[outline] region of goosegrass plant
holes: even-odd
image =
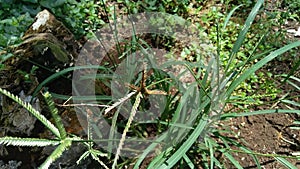
[[[205,168],[225,168],[223,162],[214,155],[221,152],[236,168],[243,168],[233,156],[234,151],[231,146],[237,146],[241,152],[251,155],[259,168],[262,168],[259,163],[257,156],[266,156],[273,157],[281,163],[287,164],[292,168],[296,168],[289,164],[285,158],[289,157],[272,154],[267,155],[255,153],[238,142],[223,135],[223,131],[216,127],[219,123],[230,118],[262,114],[279,113],[295,113],[300,114],[299,110],[291,109],[292,110],[275,109],[259,111],[238,113],[234,112],[227,112],[225,108],[226,104],[232,104],[241,100],[237,97],[233,97],[233,93],[241,84],[258,70],[270,61],[293,48],[300,46],[300,42],[294,42],[276,50],[267,51],[262,54],[255,54],[256,50],[259,46],[260,42],[257,44],[247,57],[236,66],[233,66],[244,40],[255,17],[264,1],[259,0],[253,8],[235,42],[229,55],[227,62],[227,66],[221,76],[220,68],[221,68],[219,54],[213,58],[206,67],[198,61],[194,63],[186,62],[178,62],[172,61],[161,66],[162,67],[175,64],[182,65],[195,77],[196,81],[186,88],[179,100],[174,96],[168,95],[169,99],[167,107],[163,114],[165,118],[154,121],[148,121],[143,124],[154,123],[164,127],[158,128],[158,133],[163,129],[171,128],[168,133],[163,133],[151,143],[135,161],[134,168],[137,169],[141,167],[142,163],[151,152],[156,148],[158,144],[167,141],[177,140],[184,135],[184,139],[179,143],[175,143],[158,153],[151,161],[147,168],[159,168],[164,169],[168,168],[181,167],[198,168],[194,158],[195,152],[201,156],[203,160],[199,163]],[[105,168],[109,168],[99,158],[107,155],[107,158],[112,159],[113,155],[108,152],[107,154],[93,148],[94,147],[93,138],[88,130],[88,142],[79,138],[70,136],[66,133],[59,116],[49,93],[44,94],[55,123],[53,124],[31,106],[12,94],[5,90],[0,89],[1,93],[14,100],[25,108],[36,117],[55,135],[55,139],[20,138],[10,137],[6,137],[0,138],[0,143],[5,145],[22,146],[38,146],[59,145],[54,151],[40,167],[46,168],[76,141],[82,142],[89,148],[78,161],[78,163],[89,156],[98,161]],[[118,149],[113,161],[112,168],[119,166],[118,161],[122,155],[122,144],[126,135],[130,132],[132,135],[133,128],[141,124],[136,124],[132,121],[134,117],[142,98],[141,93],[136,91],[135,95],[130,93],[118,102],[112,105],[114,109],[123,103],[126,100],[133,99],[134,105],[130,112],[129,120],[120,128],[123,128],[123,137],[119,140]],[[60,76],[76,69],[81,69],[85,67],[74,67],[66,69],[54,74],[39,85],[35,94],[48,83]],[[154,75],[147,82],[146,87],[156,86],[164,91],[168,91],[169,87],[163,88],[159,84],[163,82],[169,84],[164,80],[154,81],[160,74],[154,71]],[[196,102],[201,104],[193,109],[191,114],[187,113],[185,105],[192,105]],[[117,123],[118,113],[115,113],[112,120],[112,131],[119,127]],[[217,35],[217,47],[219,52],[222,45],[219,40],[222,35],[222,30]],[[133,38],[133,46],[128,46],[127,52],[137,46],[137,39]],[[95,96],[101,100],[110,101],[110,97],[104,96]],[[228,15],[228,18],[224,21],[223,30],[228,25],[231,15]],[[215,77],[217,83],[211,86],[210,76]],[[147,49],[145,43],[138,47],[146,53]],[[70,96],[55,95],[59,98],[67,99]],[[140,75],[134,83],[138,84],[142,76]],[[199,72],[194,72],[193,69],[203,70],[203,74]],[[258,59],[256,63],[250,62],[255,59]],[[166,77],[170,79],[176,79],[176,77]],[[105,109],[108,113],[112,108]],[[115,139],[110,136],[110,140]],[[99,69],[98,64],[95,68]],[[86,66],[88,69],[92,66]]]
[[[217,71],[221,68],[220,63],[219,56],[214,57],[205,68],[201,62],[192,63],[188,62],[179,63],[173,61],[160,66],[163,68],[164,66],[178,64],[184,65],[189,72],[195,77],[196,82],[187,87],[177,104],[173,104],[174,111],[167,112],[172,114],[167,121],[160,119],[157,121],[148,121],[147,123],[156,123],[166,125],[170,132],[163,133],[150,144],[138,158],[135,163],[134,168],[139,168],[149,153],[153,152],[158,145],[167,141],[176,140],[181,137],[185,138],[179,143],[174,142],[174,144],[165,149],[154,157],[147,168],[172,168],[176,166],[196,168],[191,149],[196,149],[204,159],[199,163],[206,168],[212,168],[216,167],[223,168],[224,166],[221,160],[214,156],[217,153],[221,153],[237,168],[243,168],[233,156],[234,151],[231,146],[237,146],[241,152],[251,155],[259,168],[262,168],[258,160],[257,156],[268,156],[286,162],[285,158],[291,157],[272,154],[260,154],[252,151],[238,142],[223,135],[223,131],[215,127],[219,123],[230,118],[261,114],[278,113],[299,113],[299,111],[278,109],[239,113],[225,113],[225,108],[226,104],[237,102],[239,98],[232,97],[233,92],[247,79],[270,61],[287,51],[300,45],[300,42],[295,42],[276,50],[267,51],[262,54],[256,54],[256,50],[259,46],[260,42],[256,45],[249,55],[236,66],[232,66],[235,62],[237,54],[239,53],[244,40],[263,2],[262,0],[256,3],[248,17],[231,50],[224,72],[224,76],[220,76],[221,72]],[[122,137],[119,141],[117,150],[112,167],[115,168],[118,166],[118,160],[123,148],[123,143],[129,131],[134,131],[132,127],[136,126],[132,121],[142,99],[139,92],[137,95],[129,94],[123,97],[105,111],[107,112],[117,107],[130,98],[134,98],[134,105],[130,112],[129,118],[127,122],[123,127]],[[184,105],[190,105],[196,102],[201,104],[193,110],[191,114],[188,114]],[[118,113],[115,112],[112,123],[112,131],[117,130],[117,120]],[[133,45],[128,47],[127,52],[132,50],[132,52],[136,51],[137,39],[132,38]],[[211,86],[210,76],[217,80],[216,84]],[[230,14],[224,25],[224,30],[230,19]],[[203,70],[204,74],[191,70]],[[133,83],[139,84],[141,77]],[[143,45],[138,47],[143,50]],[[250,61],[257,59],[255,63]],[[222,142],[216,142],[216,138]],[[222,36],[220,32],[217,37]],[[217,69],[213,66],[217,64]],[[184,136],[184,132],[189,134]],[[114,140],[111,136],[109,140]]]
[[[229,118],[272,113],[295,113],[300,114],[299,110],[295,110],[275,109],[249,112],[239,113],[224,113],[226,103],[234,102],[232,95],[235,90],[240,84],[273,59],[290,50],[300,45],[299,41],[294,42],[276,50],[271,51],[264,56],[257,58],[255,53],[257,46],[256,46],[246,60],[240,65],[243,69],[229,69],[230,65],[236,58],[236,56],[239,51],[251,25],[255,17],[264,1],[261,0],[256,3],[248,17],[230,53],[228,65],[225,69],[224,76],[218,78],[217,91],[218,89],[217,95],[212,95],[209,90],[198,98],[202,104],[197,110],[198,114],[197,121],[182,143],[169,148],[154,158],[148,166],[148,168],[172,168],[177,165],[182,165],[186,167],[193,168],[197,167],[192,163],[193,159],[189,151],[199,140],[204,140],[203,147],[198,147],[198,152],[202,155],[203,159],[202,164],[205,168],[224,167],[221,161],[215,157],[215,153],[221,153],[237,168],[244,168],[239,164],[238,160],[233,157],[232,153],[234,152],[231,146],[234,145],[238,146],[241,151],[252,156],[257,165],[258,168],[261,168],[256,156],[258,155],[265,156],[262,154],[258,154],[243,146],[237,142],[222,135],[222,130],[212,129],[215,123],[218,123]],[[224,105],[219,109],[217,118],[212,118],[211,113],[215,109],[211,103],[212,99],[215,101],[222,100],[222,97],[225,101]],[[153,142],[138,159],[134,167],[137,169],[150,151],[158,144]],[[275,159],[292,158],[288,156],[283,157],[275,154],[269,155]],[[204,86],[209,81],[199,80],[197,82],[199,86]],[[254,58],[259,60],[250,66],[248,61]],[[156,140],[158,142],[164,139],[167,135],[163,135]],[[192,70],[192,66],[186,63],[187,69]],[[216,142],[214,138],[219,138],[221,142]],[[187,100],[181,100],[182,104]],[[197,74],[193,74],[196,78]],[[220,68],[219,63],[217,68]],[[211,73],[207,71],[206,73]]]
[[[280,23],[273,24],[271,25],[269,21],[270,20],[269,15],[265,13],[265,6],[262,7],[259,14],[256,18],[254,23],[251,26],[243,42],[232,63],[228,64],[231,55],[231,51],[237,39],[239,31],[243,30],[243,24],[246,19],[246,13],[242,11],[242,16],[240,16],[241,11],[248,10],[256,3],[252,2],[244,2],[238,5],[234,2],[226,1],[228,3],[228,7],[235,7],[228,14],[224,13],[224,6],[211,7],[211,10],[201,17],[209,18],[209,21],[201,20],[202,26],[206,27],[209,37],[215,45],[218,45],[218,52],[221,67],[230,69],[234,69],[237,71],[241,71],[240,69],[244,68],[257,62],[257,59],[269,52],[279,47],[274,44],[284,41],[281,39],[283,36],[282,31],[275,32],[281,35],[275,35],[275,33],[271,33],[274,26],[276,27],[280,27]],[[270,79],[275,76],[268,72],[265,74],[268,76],[262,75],[262,71],[257,73],[253,74],[238,86],[233,95],[240,98],[244,99],[244,101],[240,100],[239,102],[250,103],[253,105],[259,105],[263,103],[265,97],[275,98],[279,92]],[[249,104],[237,104],[238,106],[249,107]],[[252,96],[247,96],[250,92]],[[247,60],[248,64],[243,63]],[[255,52],[255,56],[249,56],[254,54]],[[260,89],[256,88],[260,85]],[[266,87],[267,92],[264,91]]]
[[[56,139],[49,139],[31,138],[27,138],[11,137],[7,136],[3,137],[0,138],[0,144],[4,145],[21,146],[28,146],[32,147],[36,146],[40,147],[47,146],[54,146],[58,145],[58,146],[55,150],[46,160],[41,166],[41,168],[48,168],[53,161],[62,155],[63,151],[64,151],[69,148],[72,143],[72,139],[66,136],[66,133],[61,121],[60,117],[57,115],[58,111],[54,106],[54,102],[50,99],[52,99],[50,94],[45,92],[44,96],[56,125],[52,124],[48,119],[38,111],[33,108],[29,103],[25,102],[18,97],[14,95],[6,90],[1,88],[0,92],[7,97],[8,97],[16,102],[28,110],[28,112],[35,116],[37,119],[55,135]]]
[[[89,144],[89,141],[84,141],[80,138],[68,134],[65,129],[63,125],[61,117],[58,114],[58,110],[55,106],[55,104],[51,95],[49,92],[45,92],[43,95],[49,109],[51,113],[54,124],[47,119],[43,114],[35,109],[32,105],[27,102],[25,102],[5,89],[0,88],[0,93],[13,100],[26,109],[30,113],[38,119],[44,126],[50,130],[54,137],[50,139],[38,138],[26,138],[6,136],[0,138],[0,145],[13,146],[24,147],[22,146],[34,147],[57,146],[55,150],[46,159],[39,167],[40,168],[45,169],[49,168],[51,164],[55,162],[55,160],[62,156],[63,152],[69,149],[73,142],[82,142],[86,145],[88,149],[81,157],[77,162],[78,163],[89,155],[94,159],[100,163],[104,168],[109,169],[97,156],[105,156],[105,154],[99,151],[92,148],[92,143]]]

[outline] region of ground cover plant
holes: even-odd
[[[299,56],[297,52],[300,42],[291,38],[287,40],[283,31],[273,32],[273,27],[279,28],[286,21],[294,21],[297,16],[297,3],[284,2],[289,8],[282,7],[283,11],[269,11],[269,4],[261,0],[256,2],[244,1],[240,4],[235,1],[220,1],[220,4],[207,1],[188,2],[166,1],[159,3],[155,1],[103,1],[99,2],[63,0],[64,1],[26,1],[19,3],[11,13],[9,9],[16,3],[12,1],[3,2],[1,29],[1,79],[0,87],[1,127],[1,167],[8,167],[73,168],[187,168],[262,168],[277,161],[272,167],[284,166],[288,168],[297,168],[299,164],[299,117]],[[21,38],[27,27],[33,22],[33,18],[40,10],[47,8],[73,32],[79,43],[85,43],[87,37],[92,39],[98,36],[93,33],[106,23],[111,27],[118,24],[118,15],[127,14],[136,14],[140,12],[164,12],[180,16],[177,21],[167,20],[164,24],[170,27],[180,21],[186,25],[185,18],[196,25],[199,35],[209,38],[214,47],[201,44],[181,45],[171,34],[163,35],[138,35],[134,26],[128,26],[132,31],[132,35],[123,41],[117,41],[109,53],[108,59],[96,65],[63,64],[56,62],[59,66],[31,61],[29,66],[16,66],[17,75],[10,73],[11,65],[18,63],[14,51],[15,47],[24,45]],[[247,144],[247,138],[241,136],[247,132],[246,127],[263,125],[268,126],[266,122],[278,127],[278,134],[272,137],[284,142],[287,148],[281,153],[275,150],[253,148]],[[86,72],[96,70],[95,76],[89,73],[79,78],[80,84],[74,89],[86,88],[84,81],[95,78],[95,100],[85,96],[78,98],[71,93],[72,72]],[[162,101],[162,97],[166,98],[160,117],[151,118],[146,121],[139,119],[139,112],[151,113],[151,99]],[[160,65],[156,65],[153,47],[165,49],[169,52],[167,56],[176,58]],[[126,143],[138,144],[126,136],[141,138],[145,140],[154,137],[143,149],[130,150]],[[105,140],[99,126],[99,115],[95,114],[95,106],[99,108],[97,112],[104,115],[105,120],[111,127],[106,134],[110,137]],[[7,114],[20,114],[24,117],[24,112],[28,115],[33,127],[29,124],[17,125],[16,116]],[[173,76],[163,71],[169,69],[172,64],[184,69],[184,73]],[[268,118],[268,114],[278,118],[287,119],[282,123],[293,123],[281,126]],[[30,155],[32,162],[16,157],[11,157],[9,153],[17,153],[19,157],[25,152]],[[185,73],[189,73],[190,83],[181,83],[181,78],[186,78]],[[140,60],[133,58],[138,50],[145,57]],[[123,156],[124,152],[130,154],[141,153],[133,158]],[[122,31],[112,31],[112,36],[122,36]],[[281,16],[276,22],[268,23],[277,16]],[[84,114],[82,118],[75,115],[78,111]],[[40,107],[36,106],[37,97],[41,103]],[[202,59],[207,56],[213,56],[210,60]],[[259,124],[260,117],[267,119]],[[115,131],[121,132],[120,137],[115,135]],[[117,79],[131,75],[129,79]],[[30,93],[30,98],[21,92]],[[42,146],[47,146],[42,149],[34,149]],[[93,44],[93,49],[100,46]],[[277,69],[285,66],[286,70]],[[160,21],[152,23],[160,25]],[[276,62],[279,66],[272,67]],[[23,146],[30,146],[29,150]],[[126,107],[127,103],[133,106]],[[250,132],[259,133],[250,129]],[[62,85],[67,88],[57,87]],[[274,160],[269,162],[264,159]],[[44,54],[46,50],[40,50]]]

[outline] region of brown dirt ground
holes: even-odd
[[[299,152],[300,150],[300,130],[293,130],[290,128],[295,120],[300,120],[300,115],[294,114],[283,114],[273,113],[266,115],[257,115],[245,117],[233,118],[226,123],[237,135],[240,143],[254,152],[262,154],[274,154],[286,156],[292,156],[292,153]],[[278,60],[273,61],[265,67],[264,66],[263,70],[271,72],[274,74],[288,73],[291,69],[292,61],[288,59],[283,62]],[[233,153],[234,157],[238,160],[243,167],[247,169],[258,168],[252,157],[244,153]],[[258,155],[257,157],[262,167],[269,169],[275,169],[286,168],[272,157],[267,157]],[[295,101],[299,103],[299,91],[296,91],[288,85],[276,85],[280,87],[281,91],[280,97],[289,92],[291,96],[295,96]],[[288,107],[281,103],[275,104],[266,104],[263,105],[252,107],[253,110],[266,110],[272,107],[280,109],[288,109]],[[300,163],[299,159],[290,159],[286,159],[298,168],[300,168]],[[227,160],[227,168],[236,168]],[[298,76],[300,70],[297,70],[295,74]],[[295,143],[296,144],[292,144],[287,141]],[[286,58],[288,58],[288,54],[286,54]]]
[[[291,156],[291,153],[296,152],[300,150],[300,148],[285,141],[284,139],[291,141],[299,145],[300,135],[300,131],[294,131],[289,128],[297,117],[295,115],[287,114],[278,114],[274,113],[269,115],[258,115],[240,118],[231,119],[230,122],[231,129],[235,131],[239,136],[241,141],[245,141],[244,145],[251,150],[257,153],[268,154],[276,154],[280,155]],[[246,154],[240,153],[235,153],[233,154],[243,167],[247,169],[254,168],[258,168],[252,157]],[[268,169],[274,169],[285,168],[273,158],[258,156],[261,165]],[[295,159],[288,159],[291,163],[300,168],[300,162]],[[227,163],[229,168],[235,168],[233,167]]]

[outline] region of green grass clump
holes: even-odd
[[[259,156],[272,157],[289,168],[296,168],[286,160],[290,158],[300,158],[298,153],[294,157],[275,154],[263,154],[252,151],[250,147],[243,146],[237,141],[224,135],[231,132],[221,130],[219,126],[226,120],[231,118],[274,113],[289,113],[300,114],[299,107],[297,100],[298,95],[290,97],[288,93],[278,100],[277,95],[280,91],[273,80],[277,75],[259,70],[275,59],[288,52],[300,46],[300,41],[293,42],[286,45],[270,44],[266,37],[270,27],[275,25],[262,24],[265,20],[261,18],[257,20],[262,14],[264,0],[260,0],[255,3],[248,1],[244,1],[245,11],[251,11],[246,19],[236,20],[235,11],[243,10],[243,6],[237,6],[226,15],[217,7],[205,18],[203,24],[210,28],[208,36],[216,46],[216,55],[205,66],[197,50],[203,49],[196,45],[183,48],[181,52],[181,59],[191,55],[197,58],[191,61],[171,61],[162,65],[160,69],[167,68],[171,65],[179,65],[185,68],[196,80],[184,88],[178,82],[180,77],[168,76],[157,69],[152,69],[153,73],[144,82],[142,72],[132,76],[133,93],[123,93],[112,87],[119,96],[113,105],[111,96],[103,95],[96,95],[97,103],[88,105],[102,107],[106,115],[113,109],[117,109],[108,119],[112,127],[109,132],[109,151],[103,152],[95,148],[98,141],[94,136],[91,130],[95,127],[88,118],[87,139],[83,139],[66,132],[60,116],[50,93],[44,93],[45,100],[52,116],[53,123],[30,105],[0,87],[0,93],[12,99],[25,108],[41,122],[54,135],[53,139],[11,137],[7,136],[0,138],[0,145],[25,146],[57,146],[51,155],[46,159],[40,168],[47,168],[69,148],[77,141],[88,147],[78,160],[78,164],[89,156],[98,162],[103,168],[120,168],[134,162],[133,168],[139,169],[150,153],[157,153],[146,167],[164,169],[178,167],[196,169],[199,165],[205,168],[224,168],[225,164],[215,154],[221,154],[237,168],[243,168],[238,160],[234,158],[234,153],[239,152],[248,154],[252,157],[258,168],[262,168],[258,159]],[[33,21],[32,15],[38,11],[24,7],[36,7],[33,9],[49,8],[59,18],[79,37],[84,35],[89,36],[94,31],[98,30],[104,23],[104,18],[100,18],[98,14],[102,12],[107,14],[105,20],[116,19],[115,8],[108,6],[102,1],[98,3],[83,0],[79,2],[74,0],[58,1],[39,1],[32,0],[17,6],[16,10],[21,10],[20,15],[14,15],[7,9],[13,5],[9,3],[0,11],[1,16],[0,29],[0,45],[2,49],[12,44],[17,44],[25,29],[24,25]],[[152,11],[167,12],[188,18],[184,14],[193,8],[187,1],[162,1],[159,6],[157,1],[119,1],[125,5],[127,13],[135,13],[143,11]],[[150,91],[166,95],[166,106],[160,118],[139,123],[134,121],[137,111],[147,110],[147,98]],[[135,159],[122,158],[123,144],[127,141],[125,136],[137,136],[143,139],[147,139],[147,130],[150,123],[159,137],[151,141],[140,156]],[[97,80],[108,81],[113,79],[114,68],[107,68],[96,65],[87,65],[68,68],[55,73],[47,78],[37,86],[34,96],[50,82],[72,71],[95,68],[106,73],[105,75],[97,74]],[[149,55],[151,46],[136,35],[134,30],[128,45],[122,48],[119,43],[118,55],[128,63],[132,60],[128,57],[141,50],[144,55]],[[273,102],[277,101],[286,105],[288,109],[273,109],[257,111],[250,111],[249,106],[267,104],[263,98],[271,97]],[[299,78],[295,76],[300,64],[298,59],[289,74],[282,75],[282,83],[286,82],[295,88],[295,92],[299,92]],[[128,120],[122,118],[118,115],[126,101],[133,103],[133,107],[129,111]],[[227,105],[235,106],[240,108],[241,113],[225,110]],[[167,92],[173,87],[181,87],[183,91],[171,94]],[[296,3],[290,2],[291,11],[295,13],[299,12]],[[114,136],[114,131],[122,131],[122,136],[118,141]],[[66,99],[70,96],[52,94],[61,99]],[[299,121],[295,121],[295,126],[291,129],[298,130]],[[290,19],[298,18],[293,14],[284,17]],[[264,92],[259,91],[253,84],[263,88]],[[116,154],[112,154],[113,145],[116,145]],[[165,149],[155,149],[161,145],[166,145]],[[171,48],[173,44],[169,40],[170,44],[162,46]],[[91,100],[91,98],[85,97],[76,99]],[[195,159],[196,155],[201,156],[202,160]],[[219,23],[216,25],[210,25],[212,21]],[[107,163],[102,162],[103,157],[107,159]],[[128,68],[127,72],[135,72]],[[87,75],[82,78],[92,78]],[[233,145],[239,150],[233,150]],[[296,144],[288,140],[286,141],[292,144]],[[227,0],[227,4],[233,1]],[[283,23],[280,19],[277,23]],[[148,62],[154,61],[148,58]],[[91,110],[85,110],[88,114]],[[97,133],[100,138],[101,133]]]

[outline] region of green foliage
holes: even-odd
[[[51,0],[53,1],[45,0],[40,0],[38,3],[42,6],[46,8],[54,8],[60,6],[66,2],[68,0]],[[31,3],[37,3],[37,1],[35,0],[30,0],[34,2]]]
[[[224,69],[224,77],[216,77],[220,80],[216,87],[220,95],[215,95],[210,87],[210,81],[204,78],[197,81],[182,94],[180,102],[175,99],[177,95],[172,98],[168,98],[167,107],[161,118],[156,122],[158,133],[168,128],[179,133],[176,137],[181,137],[189,128],[187,137],[179,145],[174,145],[158,155],[149,163],[149,168],[172,168],[176,165],[185,165],[191,168],[195,168],[193,149],[203,157],[202,164],[207,168],[224,167],[221,161],[215,157],[215,153],[221,153],[237,168],[242,168],[238,161],[233,157],[233,152],[231,145],[238,147],[242,152],[250,154],[259,167],[259,163],[255,153],[242,146],[238,142],[223,136],[223,131],[211,128],[221,120],[229,118],[246,116],[258,114],[283,113],[300,113],[300,112],[290,107],[299,107],[299,103],[289,97],[281,98],[280,102],[289,105],[290,110],[269,110],[239,113],[223,113],[224,107],[219,110],[218,115],[212,118],[211,113],[216,110],[210,101],[220,102],[224,99],[229,103],[243,110],[252,104],[258,105],[266,103],[265,98],[275,99],[280,90],[274,83],[274,75],[268,72],[256,71],[269,63],[272,59],[279,58],[284,53],[300,46],[299,41],[283,46],[281,40],[283,36],[282,32],[272,34],[272,27],[279,27],[287,20],[299,20],[299,3],[287,0],[281,5],[285,7],[287,11],[267,12],[266,18],[261,11],[262,0],[257,2],[246,0],[239,1],[229,0],[223,0],[227,8],[236,7],[229,16],[221,7],[212,7],[207,15],[201,16],[202,25],[207,31],[209,37],[217,47],[218,53],[218,68]],[[0,10],[0,51],[11,45],[16,45],[21,42],[20,38],[28,26],[32,23],[34,15],[42,9],[47,8],[60,20],[64,22],[78,38],[86,35],[90,36],[116,15],[114,7],[103,1],[97,3],[93,1],[83,0],[58,0],[54,1],[42,0],[24,0],[18,4],[13,0],[2,0],[3,4]],[[0,137],[0,145],[25,146],[40,146],[59,145],[41,166],[46,168],[58,158],[71,146],[73,141],[83,141],[88,148],[78,161],[78,163],[89,156],[96,160],[105,168],[109,168],[98,157],[106,157],[111,160],[111,156],[93,148],[93,144],[87,143],[79,138],[70,138],[66,132],[50,94],[45,92],[44,96],[55,123],[53,124],[29,104],[7,91],[0,88],[0,92],[23,106],[38,119],[56,136],[55,140],[28,138]],[[122,3],[126,6],[125,13],[129,14],[147,11],[165,12],[182,16],[189,19],[186,15],[192,7],[189,1],[165,0],[160,1],[154,0],[136,1],[118,0],[118,3]],[[199,53],[199,46],[194,45],[182,48],[181,57],[191,61],[195,61],[195,65],[187,62],[179,63],[185,66],[196,77],[200,77],[191,70],[202,70]],[[137,135],[142,135],[146,127],[142,125],[135,125],[131,124],[134,113],[138,108],[141,100],[137,96],[135,105],[128,123],[123,126],[119,124],[119,128],[124,127],[123,135],[128,134],[129,130]],[[165,78],[171,81],[175,78],[162,76],[154,70],[154,74],[147,82],[147,87],[152,86],[168,91],[170,85]],[[92,66],[84,67],[71,67],[58,72],[50,76],[40,83],[33,95],[34,97],[46,84],[71,71],[84,68],[94,68]],[[136,161],[134,168],[138,169],[146,157],[158,144],[170,136],[164,133],[152,143]],[[193,112],[195,117],[181,124],[176,120],[188,116],[185,111],[181,112],[185,105],[192,104],[197,98],[201,105]],[[148,46],[135,37],[124,50],[129,53],[139,50],[147,51]],[[293,75],[299,67],[299,59],[290,74],[284,76],[287,82],[299,91],[299,79]],[[285,160],[275,154],[270,156],[292,169],[294,167]],[[33,67],[30,73],[19,71],[28,81],[35,73],[36,67]],[[120,141],[119,149],[114,161],[113,167],[117,166],[118,158],[125,136]],[[117,128],[117,122],[118,114],[116,113],[112,121],[113,130]],[[173,43],[166,37],[164,47],[172,48]],[[8,53],[1,55],[0,63],[7,58],[12,56],[7,49]],[[111,100],[110,96],[97,96],[98,100]],[[207,66],[203,77],[210,76],[211,71]],[[242,17],[251,10],[252,10],[247,19]],[[275,18],[277,22],[267,22]],[[233,11],[238,11],[243,14],[239,15]],[[215,138],[222,140],[216,143]],[[103,70],[106,68],[95,66]],[[59,96],[63,99],[68,96]],[[204,140],[199,142],[198,137]],[[193,101],[188,97],[193,96]],[[244,6],[238,6],[241,2]],[[296,120],[295,125],[300,124]]]
[[[138,1],[122,0],[118,0],[118,2],[123,3],[126,5],[126,12],[129,13],[138,13],[147,11],[148,12],[163,12],[172,14],[176,14],[182,16],[183,16],[187,13],[189,2],[188,0],[152,0]]]
[[[280,157],[275,157],[275,159],[283,165],[290,169],[296,169],[298,168],[285,159]]]
[[[60,134],[60,139],[65,139],[66,137],[66,132],[60,117],[58,114],[58,110],[55,106],[55,102],[54,104],[51,94],[48,92],[44,93],[43,95],[48,106],[50,110],[51,114],[58,129]]]
[[[6,18],[4,17],[12,11],[8,12],[5,11],[6,8],[4,8],[4,10],[1,12],[6,13],[2,15],[0,22],[0,50],[2,50],[8,46],[16,44],[21,42],[21,40],[20,39],[23,34],[28,26],[33,22],[33,20],[32,16],[30,16],[29,12],[28,12],[23,13],[14,11],[20,15],[12,15],[9,17]],[[13,7],[11,6],[10,6],[11,8]]]
[[[281,17],[286,19],[295,21],[299,21],[300,17],[300,5],[299,1],[289,0],[284,0],[281,5],[282,8],[285,9],[281,14]]]
[[[69,29],[74,33],[77,38],[84,36],[82,35],[87,35],[92,36],[92,32],[94,32],[102,27],[105,23],[103,19],[108,19],[104,17],[102,18],[101,19],[100,13],[105,13],[104,8],[102,2],[95,3],[94,1],[84,0],[79,1],[79,2],[75,0],[68,0],[67,2],[60,6],[56,8],[50,8],[50,9],[58,19],[64,22]]]
[[[172,168],[175,164],[179,164],[181,159],[185,159],[185,161],[189,161],[186,156],[187,151],[191,148],[193,144],[202,132],[210,125],[205,119],[209,117],[202,116],[192,132],[182,144],[171,153],[165,152],[165,156],[158,156],[148,165],[157,168]],[[274,51],[261,59],[254,64],[250,64],[248,68],[244,66],[249,62],[241,62],[243,63],[242,67],[245,67],[245,69],[238,73],[233,75],[231,81],[225,82],[229,85],[224,92],[227,99],[231,98],[233,91],[239,86],[247,79],[256,71],[273,59],[290,50],[300,45],[300,42],[295,42],[279,49]],[[199,150],[200,152],[207,151],[208,153],[204,155],[203,159],[210,159],[210,163],[203,164],[209,168],[214,168],[215,165],[222,166],[218,160],[214,158],[214,151],[218,151],[222,153],[228,159],[229,159],[236,168],[243,168],[236,159],[234,159],[230,152],[231,148],[229,145],[234,143],[234,141],[223,137],[220,130],[216,130],[218,131],[211,133],[216,137],[222,140],[222,144],[226,145],[225,150],[220,143],[214,143],[214,140],[211,140],[208,135],[203,136],[206,141],[205,150]],[[242,42],[246,37],[247,28],[249,28],[255,15],[259,8],[263,1],[259,1],[252,11],[245,23],[244,28],[240,33],[237,40],[233,46],[233,50],[229,55],[229,65],[233,59],[240,49],[242,49]],[[299,111],[279,110],[269,110],[263,111],[250,112],[242,114],[235,113],[234,115],[243,116],[258,114],[275,113],[273,112],[284,113],[299,113]],[[236,143],[235,145],[239,147],[243,151],[252,155],[258,166],[259,166],[259,162],[255,156],[255,153],[250,151],[244,147]],[[228,67],[225,73],[230,75],[235,70]],[[222,119],[229,114],[224,114],[224,117],[220,117]],[[137,163],[135,166],[136,169],[140,163]],[[202,111],[210,111],[210,109],[205,109]],[[262,74],[258,74],[259,77],[263,76]],[[277,155],[272,155],[272,157],[277,157]],[[261,81],[261,78],[257,79]],[[271,76],[270,74],[267,76]],[[141,160],[137,161],[140,162]]]
[[[240,71],[247,68],[242,66],[243,62],[248,62],[252,64],[255,64],[260,56],[268,51],[271,51],[277,48],[282,47],[282,43],[285,37],[281,30],[275,33],[271,33],[274,27],[281,27],[282,22],[270,22],[276,18],[270,18],[276,12],[272,12],[265,14],[265,11],[259,10],[257,17],[252,24],[250,29],[246,33],[240,48],[239,51],[234,53],[234,59],[230,60],[232,52],[231,50],[235,50],[234,44],[238,37],[238,33],[243,29],[242,23],[244,19],[244,16],[239,16],[240,13],[246,13],[241,11],[251,9],[254,5],[253,1],[246,1],[226,1],[226,3],[232,7],[239,4],[243,6],[237,6],[235,10],[240,12],[231,13],[230,19],[225,15],[223,10],[219,7],[211,7],[211,10],[207,14],[202,16],[202,20],[204,27],[207,27],[208,31],[208,35],[214,44],[218,45],[218,51],[219,53],[221,66],[225,69]],[[258,74],[254,74],[239,86],[234,94],[241,98],[252,95],[256,98],[254,103],[258,105],[263,103],[263,97],[255,97],[261,95],[255,86],[259,86],[262,90],[264,96],[272,96],[273,99],[279,92],[279,91],[273,82],[272,77],[275,76],[268,72],[266,77],[260,73]],[[282,21],[286,21],[286,18],[282,18]],[[217,23],[212,26],[211,23]]]
[[[98,29],[104,24],[104,21],[100,18],[99,14],[102,10],[103,4],[99,3],[94,3],[93,1],[85,0],[78,1],[74,0],[54,0],[56,1],[43,0],[39,1],[35,0],[24,0],[16,4],[16,0],[0,0],[2,7],[0,10],[0,50],[2,50],[8,46],[17,44],[21,42],[21,38],[26,30],[34,20],[34,16],[44,8],[46,8],[67,25],[77,37],[80,37]]]

